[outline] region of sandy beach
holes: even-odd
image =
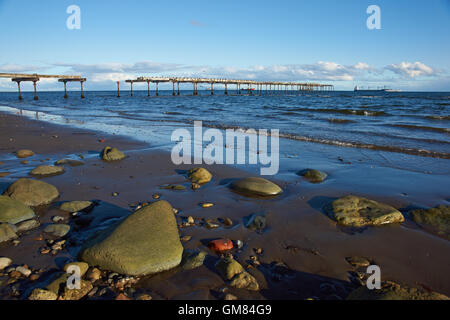
[[[164,199],[177,209],[175,215],[183,248],[207,252],[204,264],[190,271],[179,267],[153,275],[136,277],[124,288],[116,284],[124,277],[110,277],[112,272],[103,269],[101,279],[91,279],[93,289],[83,299],[115,299],[121,294],[130,299],[138,299],[148,295],[155,299],[223,299],[228,294],[240,299],[346,299],[351,292],[360,286],[357,281],[359,269],[347,261],[349,257],[363,257],[380,266],[383,281],[390,280],[427,291],[434,291],[450,296],[450,277],[447,271],[450,264],[450,245],[447,239],[426,230],[411,220],[408,213],[415,202],[434,207],[449,202],[448,194],[433,183],[433,177],[423,180],[423,172],[418,176],[389,168],[370,173],[354,159],[328,159],[329,176],[323,184],[312,184],[296,174],[282,174],[269,179],[284,189],[281,195],[268,199],[246,197],[231,190],[229,184],[236,179],[251,176],[251,172],[224,165],[203,166],[213,175],[212,181],[193,191],[185,171],[197,167],[193,165],[176,166],[172,163],[168,152],[153,149],[151,145],[124,137],[52,124],[1,112],[0,119],[0,177],[0,193],[6,191],[11,184],[20,178],[33,178],[49,183],[58,189],[59,197],[49,205],[41,206],[35,209],[41,226],[19,234],[15,244],[9,241],[0,244],[0,257],[10,257],[13,267],[26,265],[34,277],[8,273],[6,268],[0,272],[0,294],[2,299],[25,299],[34,288],[42,288],[70,261],[76,261],[78,252],[84,241],[83,237],[108,219],[126,217],[138,207]],[[324,206],[349,193],[389,204],[405,215],[404,223],[377,227],[349,228],[340,226],[324,212]],[[221,256],[208,247],[209,241],[223,238],[242,242],[242,248],[232,248],[231,254],[259,284],[259,290],[238,289],[228,285],[214,266]],[[50,237],[43,231],[56,215],[72,227],[61,249],[45,253]],[[29,172],[40,164],[50,165],[62,158],[76,159],[85,163],[78,166],[63,165],[65,173],[42,178],[30,177]],[[62,203],[76,200],[91,200],[95,205],[81,219],[58,208]],[[101,160],[99,154],[105,146],[115,147],[125,153],[126,158],[120,161],[108,162]],[[246,218],[256,213],[265,213],[266,227],[260,233],[246,227]],[[36,154],[26,159],[18,159],[13,152],[21,149],[30,149]],[[160,188],[167,184],[185,186],[184,190],[173,190]],[[429,192],[411,184],[415,181],[424,181],[424,186],[430,185]],[[386,188],[380,188],[375,177],[381,174]],[[190,216],[195,220],[192,225],[185,225]],[[299,161],[298,170],[305,168],[305,163]],[[213,207],[203,208],[203,203],[212,203]]]

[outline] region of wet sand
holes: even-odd
[[[356,231],[342,228],[323,213],[322,206],[337,198],[351,193],[387,203],[402,210],[416,202],[410,196],[401,195],[401,185],[409,183],[388,171],[390,188],[381,191],[378,186],[370,188],[364,183],[358,184],[357,174],[365,175],[363,169],[349,165],[355,172],[348,173],[348,167],[336,170],[327,183],[311,184],[297,176],[269,178],[285,189],[281,196],[270,200],[248,198],[231,191],[227,185],[232,179],[252,175],[248,172],[222,165],[205,166],[213,175],[213,180],[196,191],[189,189],[190,183],[181,172],[195,165],[173,166],[168,153],[151,149],[149,145],[122,137],[105,135],[26,119],[19,116],[0,114],[0,172],[10,172],[8,176],[0,178],[0,194],[17,178],[27,177],[30,170],[40,164],[52,164],[55,160],[82,154],[85,165],[75,167],[65,166],[66,172],[61,175],[41,179],[59,188],[60,196],[54,204],[39,210],[41,227],[22,235],[18,245],[0,244],[0,256],[10,257],[15,265],[26,264],[30,267],[48,270],[60,268],[65,259],[72,258],[76,248],[60,251],[56,256],[40,254],[43,241],[36,240],[54,215],[68,215],[57,208],[61,202],[71,200],[95,200],[100,203],[91,214],[123,216],[131,212],[130,205],[155,201],[151,196],[156,193],[178,210],[177,220],[180,224],[185,217],[192,216],[197,220],[204,219],[230,218],[233,222],[232,228],[221,225],[216,229],[207,229],[201,226],[179,228],[180,236],[191,235],[191,240],[182,243],[185,248],[206,250],[209,254],[203,267],[188,271],[176,269],[140,279],[134,288],[148,293],[155,299],[221,299],[220,290],[227,286],[213,267],[219,256],[208,249],[208,240],[222,237],[243,241],[244,246],[241,251],[234,250],[233,255],[244,267],[250,264],[250,257],[255,255],[254,248],[263,248],[263,254],[259,257],[262,266],[247,269],[259,282],[261,290],[257,292],[230,288],[229,292],[241,299],[305,299],[312,296],[321,299],[344,298],[356,286],[349,281],[349,272],[355,269],[344,260],[351,255],[368,257],[381,267],[382,280],[394,280],[412,286],[419,286],[450,295],[450,276],[447,271],[450,264],[450,242],[426,232],[405,216],[406,222],[401,225],[368,228]],[[257,212],[266,212],[268,228],[261,234],[248,230],[243,224],[243,218]],[[127,158],[119,162],[105,163],[97,155],[107,145],[115,146],[126,153]],[[441,194],[424,197],[420,202],[432,206],[449,201],[444,189]],[[33,150],[37,155],[27,159],[29,164],[21,164],[12,152],[24,148]],[[188,188],[182,191],[164,190],[159,187],[164,184],[183,184]],[[270,266],[275,261],[282,261],[287,268],[275,272]],[[212,202],[215,206],[205,209],[199,205],[204,202]],[[421,185],[408,188],[420,193]],[[8,299],[13,298],[3,292],[2,297]],[[381,177],[377,185],[384,181]]]

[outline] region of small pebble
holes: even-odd
[[[212,203],[204,203],[200,206],[202,206],[202,208],[209,208],[215,205]]]

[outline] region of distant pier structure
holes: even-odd
[[[37,91],[37,83],[40,79],[45,78],[56,78],[60,82],[64,82],[64,98],[68,98],[67,89],[67,82],[80,82],[81,92],[81,98],[85,98],[83,90],[83,84],[87,79],[80,76],[64,75],[54,75],[32,74],[8,73],[0,73],[0,78],[11,78],[12,81],[17,83],[18,88],[19,100],[23,99],[21,92],[21,82],[33,82],[34,90],[34,100],[38,100]]]
[[[139,77],[135,79],[124,80],[126,83],[130,83],[130,93],[133,97],[133,83],[147,83],[147,95],[151,96],[150,83],[155,84],[155,96],[159,95],[158,87],[159,83],[172,83],[172,96],[180,95],[180,83],[190,83],[193,87],[193,95],[198,95],[198,84],[206,84],[210,86],[210,91],[211,95],[214,95],[214,85],[224,85],[224,94],[228,96],[229,90],[229,86],[234,86],[236,90],[236,94],[240,95],[242,91],[247,91],[250,96],[254,94],[258,95],[279,93],[283,92],[287,93],[292,91],[296,92],[315,91],[333,91],[335,86],[328,84],[291,82],[269,81],[238,80],[228,79],[206,78],[171,77]],[[117,82],[118,97],[120,96],[119,91],[119,82]]]

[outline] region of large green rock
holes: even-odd
[[[404,222],[404,218],[401,212],[391,206],[371,200],[353,195],[349,195],[338,199],[334,201],[325,207],[325,210],[331,218],[335,219],[339,225],[352,227],[375,226]]]
[[[437,234],[446,238],[450,240],[450,206],[441,205],[427,210],[423,209],[414,210],[411,212],[411,216],[414,221],[425,228],[437,233]]]
[[[92,202],[90,201],[69,201],[71,202],[66,202],[61,205],[60,208],[61,210],[66,211],[72,213],[84,210],[92,205]]]
[[[298,175],[302,176],[310,182],[313,183],[318,183],[322,182],[327,178],[327,174],[324,172],[314,169],[306,169],[301,171],[300,172],[299,170]]]
[[[54,186],[44,182],[36,180],[21,178],[15,182],[10,186],[5,193],[7,195],[11,198],[20,201],[29,206],[37,206],[51,203],[54,200],[59,196],[59,192]]]
[[[188,176],[191,181],[191,182],[199,184],[204,184],[209,182],[212,178],[212,174],[207,170],[203,168],[199,167],[195,168],[188,171]]]
[[[181,262],[183,250],[179,237],[178,229],[172,206],[166,201],[158,201],[142,208],[135,212],[119,223],[102,232],[88,241],[81,251],[80,258],[92,266],[97,266],[102,269],[135,276],[151,274],[167,270],[178,266]]]
[[[14,226],[8,223],[0,223],[0,243],[15,239],[17,238],[16,230]]]
[[[101,158],[106,161],[116,161],[124,159],[126,156],[120,151],[117,148],[106,146],[101,153]]]
[[[347,300],[448,300],[450,299],[446,296],[437,292],[429,291],[419,288],[412,288],[401,285],[390,281],[387,281],[382,284],[380,289],[369,290],[366,286],[362,286],[357,289],[351,292],[347,298]]]
[[[34,211],[30,208],[21,202],[10,198],[9,196],[0,195],[0,222],[5,222],[13,224],[16,224],[29,219],[32,219],[35,215]]]
[[[46,176],[62,174],[65,171],[63,167],[55,166],[44,165],[40,165],[32,170],[30,173],[31,175],[40,176]]]
[[[256,196],[275,196],[281,194],[283,190],[279,186],[272,182],[266,179],[258,177],[249,177],[233,181],[230,185],[232,189],[245,195]]]

